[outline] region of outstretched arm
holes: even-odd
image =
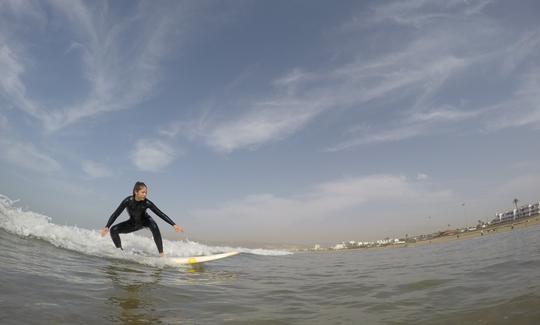
[[[147,201],[149,209],[157,215],[166,222],[170,224],[171,226],[175,226],[176,225],[175,222],[170,219],[167,215],[157,208],[157,206],[147,199]]]
[[[122,201],[118,207],[113,213],[110,217],[108,221],[106,226],[100,230],[100,233],[103,238],[109,231],[110,227],[122,212],[125,208],[130,197],[128,197]]]
[[[105,228],[110,228],[110,227],[122,212],[125,208],[129,199],[129,197],[128,197],[122,201],[118,207],[113,213],[110,217]]]

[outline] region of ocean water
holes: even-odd
[[[108,238],[100,238],[97,230],[88,230],[54,224],[48,217],[16,208],[9,199],[0,196],[0,324],[7,324],[360,324],[540,324],[540,227],[534,227],[472,239],[412,248],[359,250],[332,252],[297,252],[229,247],[215,247],[193,242],[164,241],[165,251],[169,256],[201,255],[241,249],[240,255],[206,264],[202,267],[177,266],[155,257],[155,248],[152,239],[135,234],[123,236],[126,252],[119,252]]]

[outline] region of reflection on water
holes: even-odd
[[[233,282],[238,279],[238,273],[217,269],[210,267],[207,268],[204,263],[197,263],[199,264],[186,265],[182,265],[177,268],[167,269],[171,272],[166,272],[166,276],[164,278],[168,286],[199,286],[216,285]]]
[[[138,270],[123,266],[115,265],[108,265],[103,270],[105,275],[111,280],[113,287],[113,291],[111,296],[106,300],[112,307],[118,307],[119,312],[119,316],[111,316],[110,320],[115,322],[119,321],[125,324],[161,324],[159,317],[153,315],[155,300],[153,293],[152,287],[160,282],[162,269]]]
[[[192,264],[188,269],[187,267],[187,272],[191,274],[196,274],[203,273],[205,272],[205,268],[203,263],[199,263],[197,264]]]
[[[110,259],[85,255],[44,244],[41,240],[23,238],[0,231],[0,323],[35,324],[228,324],[482,324],[540,324],[540,286],[539,282],[540,258],[540,226],[533,228],[422,247],[379,250],[354,250],[343,252],[298,253],[292,256],[266,257],[246,255],[197,266],[148,265],[147,261]]]
[[[180,268],[169,269],[155,268],[134,265],[108,264],[101,269],[102,273],[111,281],[112,287],[106,300],[110,314],[105,317],[107,321],[126,324],[159,324],[171,322],[189,322],[185,315],[189,310],[182,311],[182,308],[187,308],[195,299],[197,288],[236,281],[238,274],[232,272],[208,270],[203,264],[196,264]],[[164,312],[170,317],[163,317]]]

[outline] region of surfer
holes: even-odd
[[[133,191],[133,195],[126,197],[120,204],[110,217],[105,227],[100,230],[101,236],[104,237],[109,231],[114,244],[118,248],[122,249],[119,233],[130,233],[141,229],[145,227],[150,229],[159,252],[160,256],[164,257],[161,233],[156,223],[145,210],[149,209],[172,226],[176,232],[183,232],[183,228],[177,225],[164,213],[157,208],[151,201],[146,198],[147,192],[147,186],[142,182],[136,182]],[[110,228],[117,218],[126,207],[131,219],[120,223]]]

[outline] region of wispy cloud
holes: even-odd
[[[449,107],[442,107],[420,112],[413,113],[409,116],[400,120],[394,125],[387,124],[379,129],[363,125],[351,128],[349,131],[345,132],[349,139],[338,144],[326,148],[325,151],[334,152],[350,149],[363,145],[370,145],[400,141],[417,137],[419,136],[443,132],[440,127],[442,124],[452,123],[475,118],[493,110],[488,108],[484,108],[470,111],[465,111]]]
[[[423,173],[418,173],[417,176],[417,180],[426,180],[430,177],[427,174]]]
[[[360,145],[376,144],[399,141],[415,137],[423,133],[425,126],[421,125],[415,125],[411,126],[394,128],[384,131],[379,130],[375,132],[370,131],[370,128],[367,128],[358,135],[348,140],[333,146],[326,148],[325,151],[330,152],[335,152],[344,150],[359,146]]]
[[[200,117],[186,121],[175,121],[160,131],[161,134],[172,137],[182,135],[193,141],[201,141],[218,152],[229,153],[243,148],[254,149],[266,143],[282,140],[306,126],[310,121],[318,116],[329,105],[325,99],[315,103],[314,99],[289,94],[289,89],[282,89],[282,85],[276,85],[276,96],[245,100],[237,100],[233,102],[214,100],[204,106]],[[226,112],[229,108],[237,110],[238,106],[242,108],[240,113],[226,115],[232,117],[219,118],[217,112]]]
[[[143,171],[153,172],[157,172],[164,168],[174,161],[177,156],[177,154],[173,148],[165,142],[155,139],[142,139],[137,142],[131,156],[133,162],[137,168]]]
[[[540,174],[535,171],[527,172],[516,175],[503,181],[495,186],[486,201],[490,201],[491,204],[487,204],[482,202],[484,206],[492,206],[497,208],[489,212],[493,213],[507,211],[513,207],[512,200],[517,197],[520,201],[519,205],[538,202],[538,198],[537,194],[540,190]]]
[[[255,147],[263,143],[280,140],[292,134],[303,127],[313,118],[318,115],[319,111],[316,106],[311,109],[305,109],[305,103],[301,101],[287,100],[281,100],[277,99],[267,102],[255,102],[253,110],[238,117],[234,120],[221,123],[213,128],[208,134],[204,135],[206,143],[218,151],[227,152],[231,152],[237,149],[247,147]]]
[[[0,113],[0,132],[1,132],[8,129],[9,125],[9,123],[8,119],[4,115]]]
[[[524,160],[522,161],[518,161],[512,164],[511,163],[511,168],[519,170],[525,170],[538,169],[538,168],[540,165],[540,164],[538,161],[530,160]]]
[[[193,218],[211,219],[222,227],[226,224],[225,231],[235,231],[228,228],[258,226],[257,235],[270,237],[274,234],[290,229],[291,225],[301,222],[307,224],[315,220],[319,222],[325,219],[337,221],[334,217],[353,214],[359,216],[358,223],[369,222],[368,220],[378,207],[390,204],[395,208],[401,204],[409,205],[415,202],[430,200],[434,202],[447,201],[452,197],[452,193],[447,190],[433,191],[404,177],[392,175],[373,175],[364,177],[342,179],[317,185],[307,192],[289,197],[281,197],[271,194],[250,195],[239,201],[227,203],[215,209],[204,209],[192,211]],[[268,233],[263,234],[262,228],[268,229]],[[343,224],[339,226],[345,229],[348,225]],[[322,235],[318,233],[311,237],[316,237]],[[364,215],[367,219],[361,220]]]
[[[481,11],[493,1],[466,2],[458,1],[443,2],[425,1],[413,1],[404,3],[397,2],[377,6],[370,19],[347,24],[347,31],[370,28],[372,23],[381,24],[390,22],[411,27],[409,35],[411,39],[404,49],[370,60],[365,60],[364,64],[351,64],[342,70],[365,76],[371,73],[384,81],[379,86],[362,88],[365,94],[383,94],[409,103],[387,111],[392,116],[387,123],[374,123],[369,128],[369,132],[346,134],[349,138],[341,143],[330,147],[327,151],[339,151],[362,145],[397,141],[440,132],[441,126],[457,124],[465,120],[473,120],[477,125],[490,124],[485,129],[493,130],[511,126],[531,125],[536,127],[539,116],[537,112],[538,86],[535,77],[537,68],[523,76],[519,70],[522,66],[537,67],[536,53],[540,50],[539,31],[530,31],[524,34],[511,30],[495,19],[489,17]],[[497,97],[506,96],[506,100],[496,104],[474,103],[477,97],[474,92],[463,91],[458,94],[461,103],[457,104],[454,98],[444,93],[452,93],[456,80],[467,80],[480,91],[497,93]],[[526,80],[512,94],[502,81],[509,78]],[[474,76],[470,71],[489,71],[489,81]],[[470,15],[477,15],[474,20],[464,18]],[[501,43],[501,37],[509,41]],[[373,78],[375,86],[378,79]]]
[[[500,67],[501,72],[503,75],[507,75],[513,72],[522,65],[522,63],[528,60],[537,60],[537,53],[540,46],[540,30],[538,28],[528,31],[509,46],[503,49],[504,52],[502,53],[503,61]]]
[[[540,128],[540,67],[530,71],[522,77],[515,92],[512,97],[500,103],[487,107],[493,114],[488,117],[484,123],[484,129],[488,131],[494,131],[507,128],[530,126],[536,129]]]
[[[405,2],[397,1],[380,5],[373,8],[374,14],[370,16],[370,21],[379,22],[387,21],[403,25],[411,26],[419,28],[436,21],[440,21],[446,19],[453,19],[457,16],[471,16],[479,13],[488,5],[494,1],[492,0],[469,1],[459,0],[435,1],[425,0],[415,0]]]
[[[428,58],[430,53],[425,53],[419,59],[417,49],[412,49],[404,55],[387,57],[377,62],[364,62],[360,60],[336,68],[326,73],[303,73],[296,69],[273,82],[275,95],[255,100],[245,105],[245,111],[229,120],[214,121],[206,119],[204,124],[196,123],[197,132],[189,132],[201,138],[210,146],[218,151],[229,152],[247,147],[252,148],[268,142],[281,140],[302,129],[322,113],[334,108],[366,109],[369,102],[376,100],[387,100],[393,93],[397,100],[400,95],[398,91],[405,93],[413,89],[427,87],[432,81],[446,78],[453,72],[462,68],[467,64],[466,60],[448,56]],[[415,67],[411,66],[412,62],[407,60],[414,57]],[[434,48],[439,44],[432,44]]]
[[[0,153],[1,151],[0,159],[1,159],[17,167],[20,167],[34,171],[44,173],[56,172],[61,170],[61,165],[54,159],[34,146],[33,144],[4,139],[0,139]]]
[[[0,2],[0,13],[7,15],[12,15],[18,18],[30,16],[34,19],[44,22],[45,20],[43,16],[43,13],[38,3],[30,0],[5,0]]]
[[[101,163],[93,161],[83,161],[82,165],[82,169],[85,174],[87,178],[92,179],[100,178],[109,177],[113,175],[112,171],[107,168],[106,166]]]
[[[82,118],[106,112],[132,108],[148,97],[152,96],[156,85],[160,78],[160,71],[159,64],[165,53],[164,47],[171,30],[176,30],[173,26],[175,19],[174,15],[179,13],[174,6],[168,10],[156,10],[152,7],[138,6],[136,15],[117,20],[108,9],[106,5],[98,6],[92,10],[87,8],[83,3],[76,3],[56,0],[54,3],[57,10],[64,12],[69,21],[76,29],[80,38],[78,42],[84,65],[85,75],[91,86],[91,90],[87,98],[80,104],[67,107],[48,116],[45,124],[48,129],[54,130],[77,121]]]
[[[4,97],[8,98],[12,105],[16,106],[35,118],[43,118],[44,114],[39,109],[38,105],[32,100],[27,97],[27,90],[22,80],[22,76],[25,70],[24,64],[21,61],[21,55],[12,48],[2,35],[0,35],[0,41],[2,41],[2,45],[0,45],[0,94]]]
[[[86,97],[80,99],[76,105],[67,105],[63,108],[43,107],[28,95],[27,88],[22,78],[26,71],[25,62],[19,58],[31,55],[22,50],[23,46],[17,46],[17,42],[22,44],[25,40],[9,37],[11,45],[4,44],[0,49],[0,86],[5,96],[9,98],[14,105],[34,117],[42,121],[46,130],[54,131],[83,119],[107,112],[133,108],[146,99],[154,95],[156,84],[161,80],[160,60],[166,55],[165,46],[173,46],[168,41],[173,33],[177,33],[177,19],[181,18],[180,4],[171,6],[148,6],[143,3],[136,7],[133,15],[118,18],[105,2],[92,2],[54,0],[49,3],[51,9],[65,19],[66,24],[72,32],[73,42],[66,46],[71,54],[80,53],[84,77],[89,85],[89,91]],[[46,16],[45,11],[33,10],[42,16]],[[37,57],[33,60],[39,61]]]
[[[270,82],[272,94],[242,101],[243,112],[226,119],[206,119],[204,124],[197,123],[198,132],[188,132],[194,140],[199,139],[217,151],[230,152],[244,148],[255,148],[266,143],[281,140],[305,128],[323,113],[336,109],[341,110],[369,111],[382,107],[387,108],[384,114],[402,119],[400,124],[382,125],[368,137],[349,139],[333,147],[332,151],[350,148],[358,145],[402,140],[431,132],[433,123],[449,123],[476,117],[481,114],[468,107],[464,110],[449,103],[439,103],[435,98],[440,95],[448,80],[466,74],[469,68],[483,65],[493,60],[493,54],[503,52],[494,40],[502,28],[483,16],[462,27],[459,17],[470,15],[481,15],[483,8],[490,3],[486,1],[472,5],[458,1],[444,2],[415,1],[406,4],[375,5],[373,18],[365,20],[358,24],[350,24],[344,35],[336,35],[346,42],[350,37],[357,38],[368,30],[389,21],[410,24],[413,28],[403,40],[397,40],[393,48],[387,49],[377,44],[372,47],[382,47],[377,55],[365,55],[364,50],[369,39],[363,41],[346,62],[332,65],[328,62],[317,71],[309,71],[298,67]],[[215,111],[221,111],[234,104],[216,100]],[[420,25],[429,25],[430,29],[418,33],[414,27]],[[470,47],[475,41],[487,46]],[[442,26],[437,25],[442,20],[446,21]],[[382,27],[382,33],[388,32]]]
[[[466,111],[457,109],[453,107],[447,106],[448,107],[435,108],[428,110],[430,111],[418,112],[414,113],[410,118],[410,121],[415,122],[440,122],[451,121],[451,122],[469,119],[485,113],[485,110],[480,110]]]

